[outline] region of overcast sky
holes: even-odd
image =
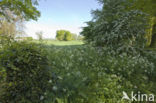
[[[40,0],[39,4],[38,9],[41,13],[41,17],[37,20],[39,21],[32,21],[26,22],[25,27],[25,31],[28,36],[32,36],[33,38],[37,38],[36,37],[35,33],[39,31],[43,31],[43,37],[46,38],[55,38],[56,32],[58,30],[63,29],[71,31],[73,33],[79,34],[80,30],[81,32],[81,27],[85,26],[85,24],[84,22],[91,20],[92,16],[91,15],[91,10],[94,10],[100,7],[100,6],[96,0]]]

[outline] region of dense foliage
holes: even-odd
[[[27,21],[31,19],[36,20],[40,16],[40,12],[37,10],[36,5],[38,5],[38,0],[0,0],[0,35],[14,37],[16,37],[22,34],[24,34],[24,21]]]
[[[45,50],[39,45],[31,43],[23,42],[13,42],[9,45],[5,45],[1,50],[0,48],[0,102],[3,103],[18,103],[16,102],[23,103],[42,103],[45,98],[44,94],[47,90],[48,88],[50,75],[49,72],[49,68]]]
[[[128,0],[130,1],[134,4],[132,5],[131,9],[138,9],[151,15],[152,16],[156,16],[156,9],[154,9],[156,6],[156,1],[154,0]]]
[[[89,45],[65,47],[45,46],[29,42],[22,42],[18,41],[16,42],[11,38],[1,36],[0,39],[0,102],[5,103],[127,103],[132,101],[122,100],[123,92],[124,90],[129,95],[132,91],[135,93],[152,94],[156,95],[156,52],[144,48],[146,41],[145,36],[146,30],[150,28],[148,21],[152,14],[148,15],[147,16],[145,6],[142,11],[139,6],[140,0],[97,0],[103,5],[102,9],[96,10],[92,12],[94,19],[86,23],[89,25],[83,28],[82,34],[85,36],[85,40],[93,45]],[[24,19],[36,19],[39,13],[34,6],[35,2],[31,2],[31,0],[17,0],[13,1],[9,0],[0,0],[0,5],[3,11],[6,8],[15,10],[17,15],[21,9]],[[56,37],[59,40],[66,40],[64,41],[72,40],[74,34],[71,33],[65,30],[58,30]],[[39,40],[42,40],[42,32],[37,33]],[[151,0],[148,0],[150,1],[145,3],[151,3],[155,1]],[[1,10],[1,14],[5,15]],[[136,5],[133,5],[134,1]]]
[[[72,40],[72,34],[68,31],[66,31],[64,35],[64,39],[65,41],[69,41]]]
[[[147,20],[147,15],[142,12],[138,10],[128,10],[129,8],[127,7],[131,6],[131,3],[126,0],[117,0],[119,1],[113,0],[106,0],[102,1],[99,0],[103,5],[102,9],[93,11],[93,20],[88,22],[88,26],[83,28],[82,35],[84,35],[87,42],[95,44],[97,46],[109,46],[109,47],[113,46],[113,47],[117,46],[119,47],[124,45],[131,46],[143,46],[145,43],[145,38],[146,28],[148,27]]]
[[[24,27],[24,19],[20,16],[15,16],[13,12],[11,11],[7,11],[6,14],[9,15],[9,18],[12,18],[8,20],[6,17],[0,15],[0,35],[5,36],[9,36],[13,38],[17,37],[19,35],[24,34],[24,29],[23,31]]]
[[[24,20],[34,19],[32,20],[37,20],[37,19],[40,15],[40,13],[35,6],[36,5],[38,4],[38,0],[13,0],[15,1],[9,0],[1,0],[0,3],[0,16],[3,16],[9,20],[13,19],[11,18],[10,17],[7,13],[8,10],[13,12],[15,16],[19,16],[19,15],[24,18],[26,19]]]
[[[77,39],[77,35],[70,32],[71,31],[63,30],[59,30],[57,31],[56,32],[56,39],[61,41],[65,41],[76,40]]]
[[[5,21],[1,21],[0,28],[0,35],[5,35],[13,37],[15,37],[16,33],[16,28],[15,23],[10,23],[4,20]]]
[[[55,100],[59,103],[116,103],[127,103],[128,101],[121,101],[122,96],[122,92],[125,91],[129,94],[133,91],[137,93],[139,91],[142,93],[151,94],[151,93],[155,94],[156,93],[155,89],[156,81],[155,77],[156,73],[156,54],[151,52],[142,52],[142,54],[136,53],[134,55],[130,55],[127,53],[123,53],[118,55],[115,51],[110,53],[106,47],[100,50],[98,48],[94,48],[89,46],[71,47],[60,48],[56,47],[48,47],[47,48],[49,52],[48,57],[51,64],[53,75],[52,79],[54,84],[51,89],[47,94],[50,98],[46,102],[54,103]]]
[[[150,47],[155,47],[156,49],[156,17],[152,17],[154,18],[151,18],[151,30],[150,28],[149,32],[147,36],[149,39],[149,43]]]

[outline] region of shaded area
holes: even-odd
[[[150,47],[156,48],[156,23],[153,27],[153,33],[151,43]]]
[[[85,45],[84,44],[82,45],[46,45],[44,46],[48,49],[52,48],[59,49],[70,50],[74,49],[81,48]]]

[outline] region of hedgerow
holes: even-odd
[[[46,52],[40,45],[32,43],[24,42],[13,42],[9,45],[5,45],[0,51],[0,74],[2,74],[0,80],[0,102],[3,103],[41,103],[44,101],[45,97],[44,93],[47,91],[49,85],[50,85],[48,81],[49,81],[50,75],[49,70],[49,65],[47,59]]]

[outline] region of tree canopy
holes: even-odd
[[[23,18],[22,20],[20,16],[16,16],[15,18],[14,14],[10,11],[9,13],[9,10],[7,14],[11,17],[10,18],[14,19],[12,21],[8,22],[8,21],[5,17],[1,17],[0,24],[0,35],[5,36],[12,37],[13,38],[18,35],[24,34],[23,27],[24,29],[24,22]]]
[[[56,33],[56,39],[61,41],[65,40],[66,41],[74,40],[78,38],[76,37],[77,35],[70,32],[71,31],[65,30],[57,30]]]
[[[12,37],[14,38],[15,36],[19,34],[23,34],[24,33],[23,30],[23,22],[26,21],[31,20],[29,19],[38,20],[36,19],[40,16],[40,12],[39,12],[36,7],[38,4],[38,0],[0,0],[0,35]]]
[[[103,5],[102,9],[98,9],[93,11],[92,14],[93,14],[93,18],[91,21],[87,22],[88,26],[84,27],[82,32],[81,34],[85,36],[85,40],[90,43],[92,43],[97,46],[102,46],[113,47],[113,48],[117,47],[126,46],[126,47],[131,46],[144,46],[145,39],[144,36],[146,29],[148,25],[147,21],[148,17],[146,14],[139,10],[129,10],[130,8],[128,7],[132,6],[132,3],[127,0],[99,0],[99,2]]]
[[[38,5],[38,0],[1,0],[0,3],[0,15],[5,17],[9,20],[10,18],[7,12],[10,11],[11,11],[16,15],[14,16],[19,16],[19,15],[26,20],[31,20],[29,19],[37,20],[37,19],[40,15],[40,13],[35,6],[36,5]]]
[[[152,16],[156,16],[156,8],[155,10],[156,6],[156,0],[129,0],[133,2],[133,6],[132,7],[133,9],[137,9],[142,11]]]
[[[156,8],[155,10],[156,6],[156,0],[131,0],[129,1],[133,2],[132,9],[137,9],[148,14],[150,19],[149,18],[150,22],[149,20],[150,28],[148,29],[147,30],[146,36],[147,40],[147,46],[149,46],[153,47],[156,43],[156,34],[154,33],[155,29],[155,27],[154,27],[156,24]]]

